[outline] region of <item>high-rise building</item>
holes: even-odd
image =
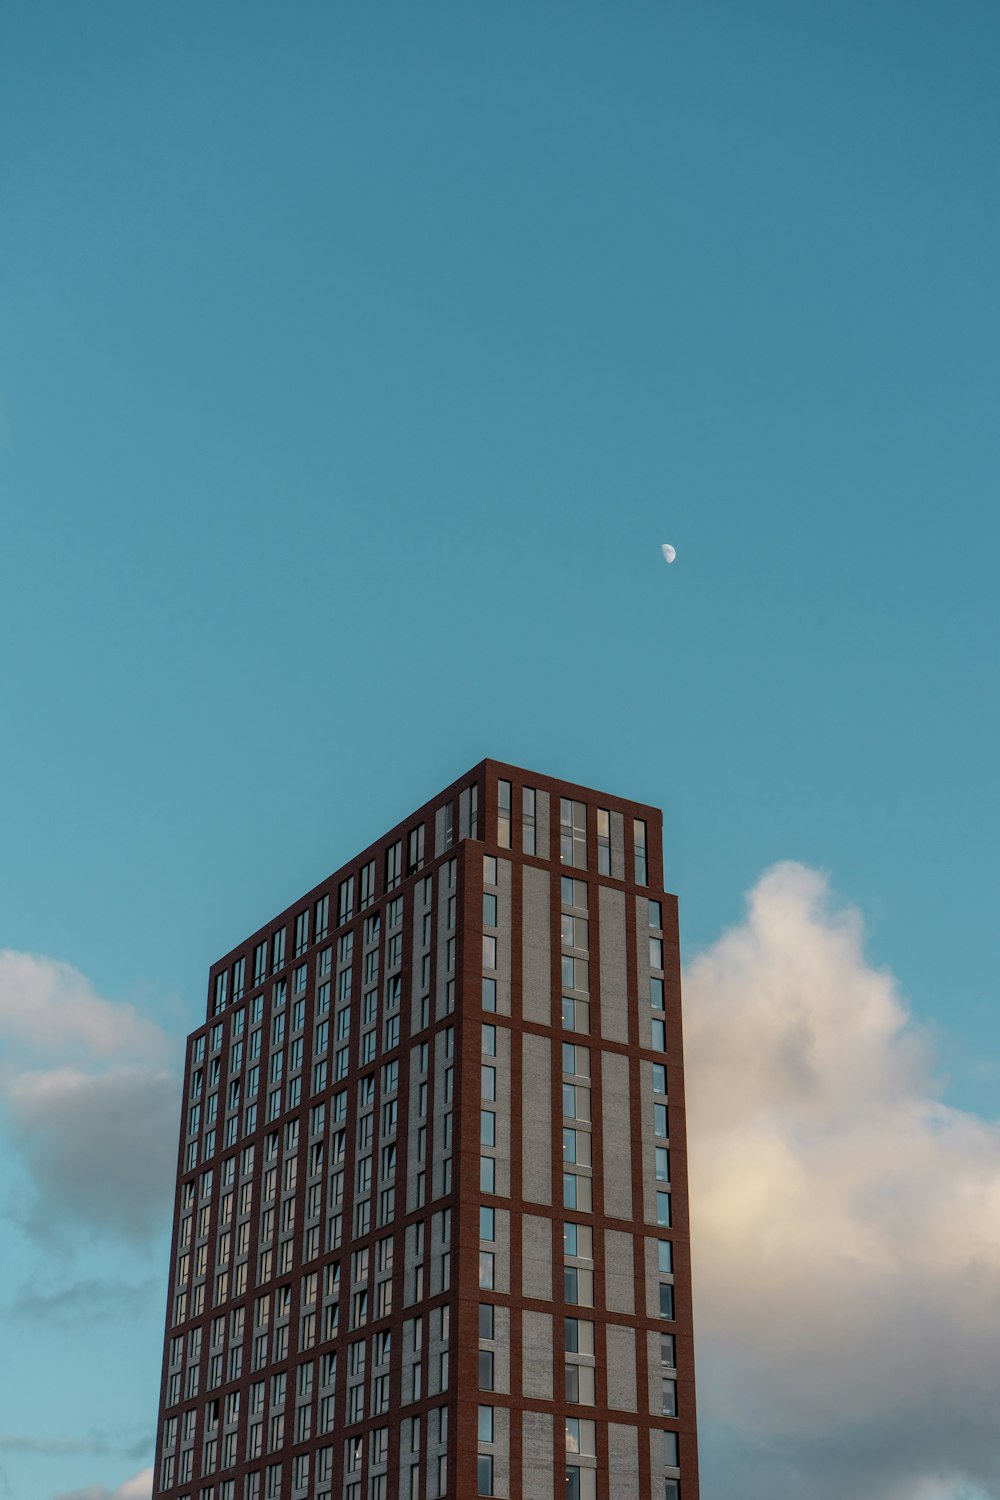
[[[696,1500],[698,1493],[676,898],[663,893],[661,815],[657,809],[486,760],[232,950],[210,969],[207,1020],[188,1040],[156,1462],[156,1494],[170,1500],[463,1500]]]

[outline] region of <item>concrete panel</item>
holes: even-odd
[[[614,1410],[637,1411],[635,1329],[617,1325],[608,1325],[606,1332],[607,1350],[608,1406]]]
[[[647,899],[644,895],[635,898],[632,908],[635,915],[635,946],[637,966],[637,1012],[640,1047],[652,1048],[652,1013],[649,1001],[649,981],[650,977],[648,912]]]
[[[530,1411],[524,1411],[522,1419],[522,1452],[523,1494],[533,1500],[542,1500],[556,1494],[553,1470],[553,1418],[548,1414]],[[560,1475],[560,1489],[564,1486]]]
[[[637,1427],[611,1423],[608,1428],[609,1470],[614,1476],[614,1500],[640,1500],[638,1456],[638,1432]]]
[[[552,1203],[551,1133],[552,1129],[551,1078],[551,1044],[547,1038],[524,1033],[522,1047],[522,1111],[523,1133],[522,1192],[525,1201],[546,1204]]]
[[[510,1409],[503,1406],[494,1408],[494,1443],[491,1450],[494,1456],[494,1491],[497,1496],[510,1496]]]
[[[550,879],[547,871],[525,866],[523,873],[522,936],[522,1012],[524,1019],[547,1025],[552,1023],[550,924]]]
[[[549,1314],[527,1310],[522,1314],[523,1344],[522,1377],[524,1397],[545,1400],[553,1400],[553,1341],[552,1318]]]
[[[527,1298],[551,1300],[552,1295],[552,1224],[550,1220],[532,1214],[524,1214],[522,1220],[522,1262],[523,1296]]]
[[[626,1233],[607,1229],[605,1233],[605,1283],[606,1303],[608,1311],[629,1314],[634,1314],[634,1261],[632,1236]]]
[[[494,1315],[495,1354],[494,1363],[494,1386],[496,1391],[503,1394],[510,1394],[510,1309],[501,1305],[496,1305]]]
[[[600,944],[600,984],[601,988],[600,1027],[602,1036],[611,1041],[628,1043],[628,1000],[626,970],[626,909],[624,893],[602,885],[599,890]]]
[[[628,1058],[618,1053],[602,1052],[601,1058],[603,1114],[604,1200],[604,1211],[607,1217],[629,1219],[632,1215],[630,1116],[630,1066]]]

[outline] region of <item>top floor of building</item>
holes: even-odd
[[[211,966],[207,1014],[209,1020],[294,963],[414,877],[432,867],[463,840],[481,841],[485,850],[533,864],[592,873],[630,890],[663,890],[662,813],[655,807],[486,758],[281,912]]]

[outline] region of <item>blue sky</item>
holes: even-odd
[[[179,1037],[202,1017],[207,964],[260,922],[485,753],[661,804],[689,958],[743,920],[745,894],[780,860],[828,873],[834,896],[864,913],[866,964],[893,972],[914,1022],[928,1028],[934,1098],[985,1123],[996,1113],[995,848],[998,293],[996,7],[972,1],[595,5],[43,4],[8,4],[0,79],[3,308],[0,320],[0,662],[0,948],[71,966],[110,1007],[131,1007],[162,1031],[102,1053],[89,1034],[29,1038],[11,1020],[32,984],[7,999],[6,1078],[54,1067],[172,1069]],[[16,1097],[0,1169],[10,1298],[0,1390],[0,1466],[16,1500],[82,1491],[101,1499],[145,1463],[155,1402],[165,1260],[155,1207],[142,1224],[57,1206],[53,1166]],[[760,1496],[778,1493],[777,1468],[714,1407],[705,1378],[706,1500],[722,1499],[752,1453]],[[898,1480],[891,1463],[869,1492],[881,1500]],[[87,1318],[124,1286],[110,1323]]]

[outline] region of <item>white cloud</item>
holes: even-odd
[[[1000,1496],[995,1404],[1000,1385],[1000,1130],[989,1122],[947,1106],[935,1095],[930,1044],[913,1026],[891,975],[874,970],[864,957],[860,916],[834,904],[823,875],[786,863],[767,872],[750,895],[747,919],[692,962],[684,979],[688,1114],[702,1417],[721,1423],[728,1434],[727,1457],[715,1459],[707,1421],[706,1474],[719,1468],[718,1492],[740,1493],[743,1500],[826,1500],[849,1491],[854,1500],[970,1500],[976,1495]]]
[[[93,1060],[129,1059],[163,1063],[168,1053],[167,1040],[159,1027],[139,1015],[130,1004],[109,1002],[98,995],[84,976],[70,965],[43,956],[0,949],[0,1035],[9,1046],[70,1058],[77,1049]]]
[[[101,1485],[89,1486],[69,1492],[61,1492],[52,1500],[150,1500],[153,1486],[153,1468],[146,1468],[128,1479],[113,1490]]]
[[[0,1038],[4,1051],[0,1090],[12,1139],[27,1169],[33,1193],[23,1218],[34,1233],[44,1235],[69,1222],[141,1240],[162,1227],[175,1155],[178,1105],[176,1081],[167,1066],[173,1047],[165,1032],[124,1003],[110,1002],[97,995],[85,977],[68,965],[40,956],[0,950]]]

